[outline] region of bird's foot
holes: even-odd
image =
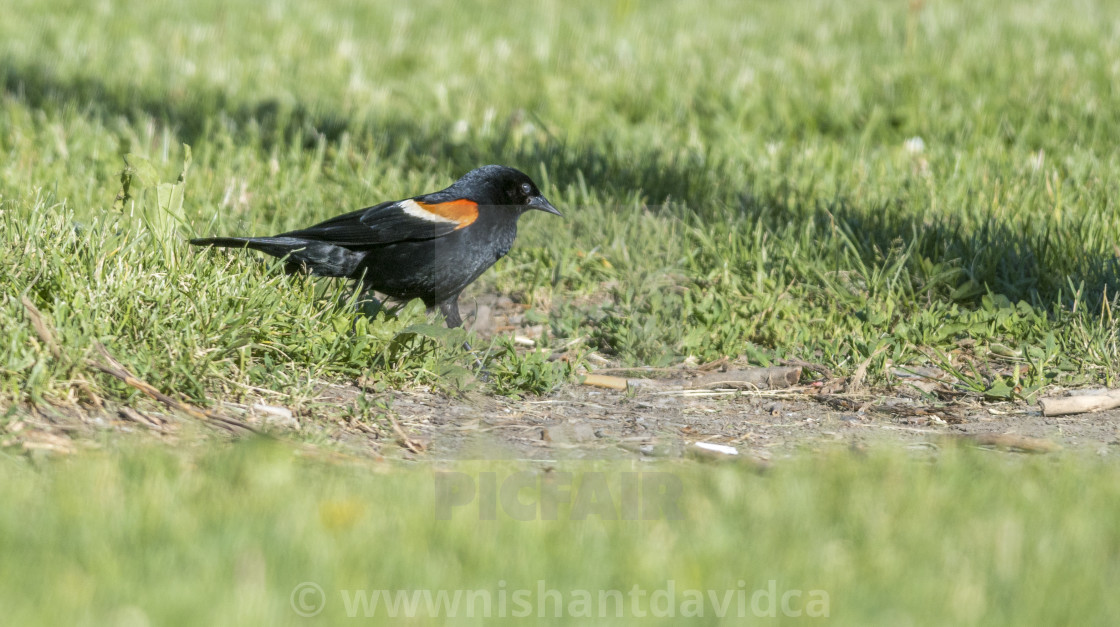
[[[468,352],[469,352],[474,359],[477,370],[479,379],[484,382],[489,382],[490,380],[489,372],[486,366],[477,353],[471,346],[469,342],[463,342],[463,348]]]

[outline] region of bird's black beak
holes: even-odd
[[[549,213],[558,216],[563,217],[561,213],[546,199],[542,195],[538,195],[531,198],[528,203],[529,207]]]

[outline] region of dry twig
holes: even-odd
[[[386,414],[387,417],[402,446],[403,446],[414,454],[418,454],[422,452],[424,447],[419,443],[412,439],[403,429],[395,417],[390,414]]]
[[[1120,390],[1111,390],[1101,394],[1086,394],[1063,397],[1055,397],[1040,399],[1039,402],[1043,415],[1047,417],[1100,411],[1120,407]]]
[[[657,379],[629,379],[614,376],[593,374],[586,375],[583,381],[584,385],[621,390],[640,388],[671,391],[686,390],[712,390],[723,389],[746,390],[760,390],[790,388],[798,383],[801,373],[801,367],[760,367],[738,369],[725,372],[714,372],[691,378]]]

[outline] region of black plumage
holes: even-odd
[[[310,227],[268,237],[222,237],[191,239],[191,244],[203,246],[246,247],[285,259],[289,271],[302,271],[321,276],[340,277],[361,281],[363,290],[373,290],[402,300],[421,299],[429,307],[440,307],[450,328],[462,324],[457,301],[461,291],[510,250],[516,235],[518,218],[532,208],[560,216],[527,175],[513,168],[491,165],[473,170],[442,191],[385,203],[335,217]]]

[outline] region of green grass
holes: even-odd
[[[501,618],[497,594],[526,588],[536,618],[538,581],[565,595],[564,618],[554,619],[554,600],[545,605],[546,625],[579,622],[580,607],[567,605],[583,590],[592,591],[598,617],[598,590],[664,590],[674,581],[678,615],[686,590],[746,591],[746,622],[756,622],[751,602],[756,590],[804,591],[789,607],[806,612],[811,590],[827,593],[828,618],[765,616],[769,607],[760,599],[761,622],[843,625],[1105,625],[1120,609],[1118,598],[1120,534],[1120,470],[1116,465],[1033,457],[1010,459],[983,451],[945,451],[935,463],[879,452],[863,458],[842,451],[798,459],[763,475],[732,466],[560,464],[549,476],[531,469],[534,481],[571,471],[572,485],[616,485],[623,472],[659,473],[682,484],[678,519],[606,520],[596,513],[574,521],[578,498],[560,491],[556,519],[517,520],[499,506],[493,520],[480,519],[478,499],[441,516],[437,472],[494,473],[498,484],[522,468],[509,463],[478,463],[410,469],[308,458],[275,443],[251,442],[217,448],[196,446],[175,452],[134,446],[112,447],[68,461],[38,465],[25,460],[0,459],[0,608],[8,625],[61,624],[244,625],[390,623],[387,608],[349,618],[346,603],[357,591],[394,590],[489,590],[492,618]],[[325,608],[314,621],[293,612],[290,595],[303,582],[315,582],[326,595]],[[623,618],[616,618],[612,604],[599,624],[680,624],[683,618],[640,617],[627,597]],[[711,605],[690,624],[740,624],[737,601],[722,620]],[[625,517],[624,492],[616,488],[606,500]],[[447,615],[431,617],[422,610],[411,624],[446,624]],[[493,620],[468,619],[465,601],[452,623],[490,624]],[[538,503],[538,487],[521,491],[522,503]],[[646,597],[637,611],[653,611]],[[510,601],[505,622],[516,620]]]
[[[455,343],[399,333],[424,318],[417,309],[364,321],[338,302],[341,286],[280,277],[250,256],[188,250],[189,235],[267,233],[302,225],[349,209],[441,187],[465,170],[490,161],[518,166],[533,175],[569,218],[527,217],[517,248],[477,287],[521,295],[547,323],[545,349],[584,337],[586,346],[629,364],[664,365],[687,357],[747,356],[757,364],[791,356],[825,364],[843,375],[871,356],[870,379],[883,384],[888,364],[950,363],[965,387],[1004,397],[1015,365],[1024,396],[1047,384],[1114,383],[1119,360],[1112,310],[1118,289],[1118,169],[1113,143],[1120,129],[1116,92],[1119,12],[1106,3],[931,3],[916,8],[867,2],[801,6],[713,4],[701,12],[677,3],[546,4],[535,7],[355,6],[339,2],[105,4],[15,2],[0,28],[0,266],[0,326],[10,331],[0,348],[0,392],[9,402],[69,397],[74,363],[99,340],[142,377],[193,398],[242,394],[250,385],[283,391],[297,407],[312,396],[315,381],[368,375],[393,385],[437,381],[472,365]],[[25,292],[52,319],[70,359],[52,361],[32,336],[18,295]],[[547,391],[569,374],[534,371],[536,382],[526,388],[497,384],[495,391]],[[524,370],[523,355],[495,346],[495,370]],[[91,374],[96,389],[116,398],[129,391]],[[183,183],[172,188],[185,163],[184,143],[193,155]],[[122,170],[129,153],[128,191],[122,194]]]
[[[1120,4],[1101,2],[711,2],[414,3],[7,0],[0,28],[0,442],[35,408],[83,403],[90,394],[126,404],[140,393],[83,365],[103,345],[132,372],[162,390],[202,404],[276,392],[284,405],[314,416],[340,409],[313,406],[322,383],[361,380],[372,393],[356,411],[375,415],[386,387],[480,388],[493,394],[543,394],[572,379],[573,367],[547,358],[562,345],[600,352],[625,365],[663,365],[727,355],[765,364],[792,357],[822,364],[843,377],[866,362],[869,382],[887,386],[894,366],[941,366],[974,396],[1034,398],[1045,385],[1117,384],[1120,360],[1114,311],[1120,291],[1120,165],[1115,148],[1120,132]],[[1045,460],[946,450],[929,463],[886,453],[801,455],[764,476],[729,467],[657,466],[684,486],[683,521],[481,521],[466,508],[437,521],[433,470],[319,461],[280,445],[183,436],[175,452],[104,433],[68,460],[0,452],[0,610],[3,624],[350,624],[339,596],[344,589],[531,589],[542,579],[557,589],[734,589],[825,590],[837,624],[1105,624],[1118,608],[1117,468],[1070,454]],[[189,236],[277,233],[380,201],[435,190],[485,162],[508,164],[529,172],[567,219],[526,216],[515,248],[466,295],[500,291],[530,306],[527,318],[546,327],[537,353],[441,329],[416,302],[371,316],[356,313],[343,284],[285,276],[253,255],[189,249]],[[290,607],[292,589],[314,581],[333,599],[319,619],[303,620]],[[473,379],[474,357],[459,348],[466,336],[489,362],[490,382]],[[60,353],[34,331],[23,297],[43,313]],[[509,474],[523,466],[479,462],[448,469]]]

